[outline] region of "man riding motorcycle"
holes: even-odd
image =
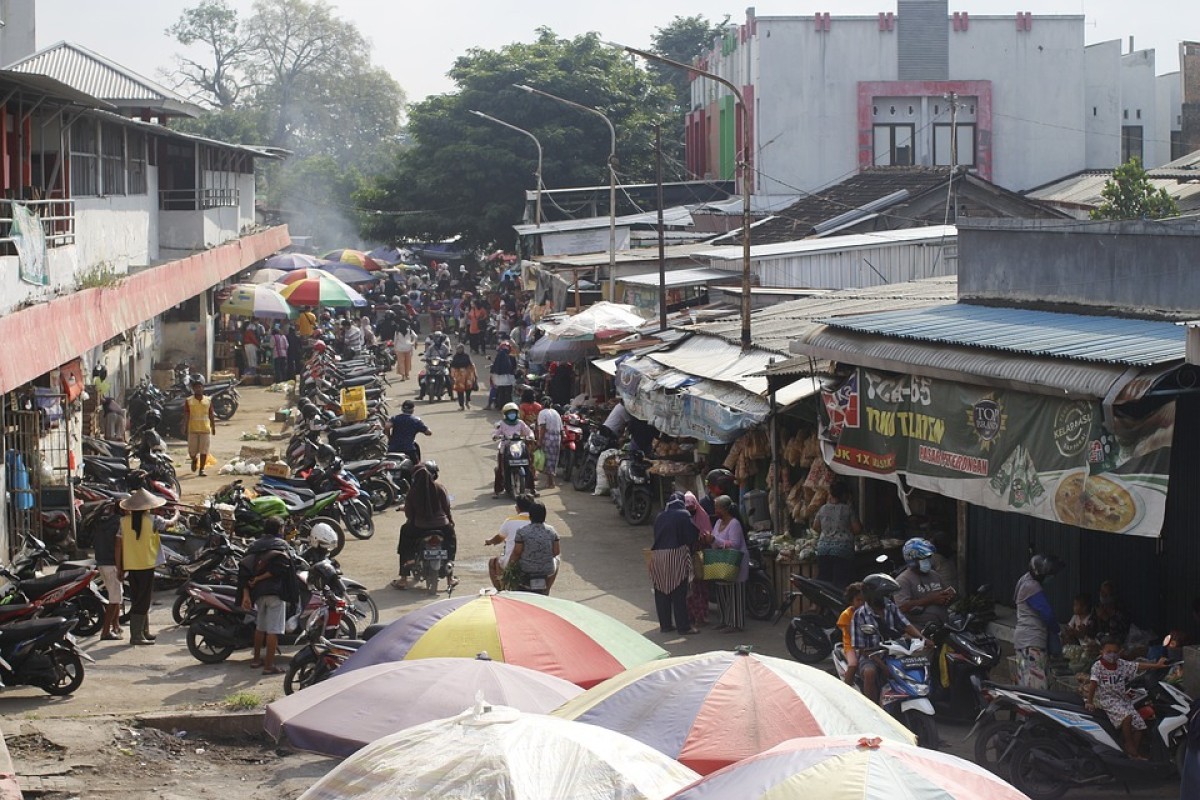
[[[433,436],[432,432],[420,418],[414,414],[416,404],[410,400],[405,400],[401,407],[401,414],[393,416],[384,425],[385,433],[389,436],[388,453],[401,453],[408,456],[415,462],[419,462],[421,458],[420,448],[416,441],[416,434],[421,433],[427,436]]]
[[[930,621],[945,625],[949,618],[949,606],[955,596],[954,589],[947,584],[939,573],[932,568],[932,557],[936,551],[932,543],[923,538],[917,537],[907,540],[901,553],[908,568],[896,578],[901,590],[896,594],[895,601],[900,609],[915,626],[922,627]]]
[[[863,684],[863,694],[878,704],[884,676],[880,664],[866,657],[870,652],[879,648],[881,642],[906,634],[915,639],[924,639],[923,635],[901,612],[892,598],[901,588],[894,578],[882,573],[868,575],[863,582],[863,595],[865,602],[854,613],[850,625],[851,639],[855,651],[860,657],[859,673]],[[865,628],[874,628],[869,633]]]
[[[520,410],[517,404],[509,402],[502,409],[502,419],[496,424],[492,439],[499,442],[495,475],[493,499],[499,499],[504,494],[504,462],[505,442],[516,436],[526,441],[532,450],[534,434],[527,424],[520,420]],[[528,486],[535,487],[534,475],[531,467],[526,467]],[[538,492],[532,487],[532,495],[537,496]]]

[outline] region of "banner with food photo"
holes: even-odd
[[[997,510],[1021,513],[1093,530],[1158,537],[1165,509],[1175,410],[1175,402],[1140,402],[1135,414],[1129,406],[1115,406],[1107,421],[1101,401],[1052,397],[858,368],[823,394],[820,412],[824,457],[835,472],[890,480]]]

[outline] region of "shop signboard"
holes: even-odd
[[[892,480],[996,510],[1020,513],[1093,530],[1157,537],[1161,532],[1166,500],[1175,408],[1172,401],[1130,414],[1127,407],[1116,407],[1107,416],[1101,401],[1061,398],[857,368],[835,388],[822,393],[821,421],[824,455],[835,472]]]

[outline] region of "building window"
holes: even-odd
[[[914,149],[913,142],[915,126],[910,124],[900,125],[874,125],[874,164],[878,166],[912,166],[914,162]]]
[[[70,163],[71,175],[72,196],[94,196],[99,194],[99,164],[97,124],[94,120],[85,118],[78,121],[72,126],[70,135],[71,147]]]
[[[956,128],[957,152],[954,156],[956,165],[971,167],[975,167],[975,158],[976,126],[972,124],[957,124]],[[948,124],[935,124],[934,128],[933,145],[933,162],[935,166],[950,166],[952,162],[951,133],[952,126]]]
[[[143,132],[130,130],[127,134],[128,191],[129,195],[142,195],[147,194],[147,160],[146,137]]]
[[[1126,163],[1134,157],[1143,162],[1143,126],[1122,126],[1121,145],[1121,157],[1122,163]]]
[[[101,126],[101,170],[102,174],[101,193],[105,195],[126,195],[125,172],[125,128],[116,124],[106,123]]]

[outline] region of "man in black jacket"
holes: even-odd
[[[271,675],[284,673],[274,664],[278,648],[278,638],[285,630],[288,609],[286,599],[292,588],[291,584],[296,580],[291,561],[291,547],[283,538],[283,519],[269,516],[263,523],[263,535],[250,545],[239,566],[239,596],[244,610],[257,609],[257,619],[251,667],[262,667],[263,674]]]

